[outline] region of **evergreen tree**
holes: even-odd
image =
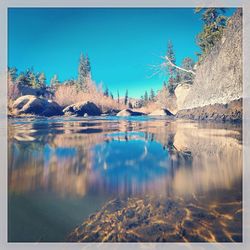
[[[77,87],[84,91],[85,92],[89,92],[89,87],[91,76],[91,69],[90,62],[88,56],[85,58],[83,54],[81,53],[79,61],[78,70],[78,74]]]
[[[140,102],[139,100],[141,106],[144,106],[145,104],[144,98],[143,94],[140,98]]]
[[[16,80],[16,83],[22,87],[27,86],[29,86],[29,82],[30,83],[25,73],[21,72],[18,76]]]
[[[175,85],[176,85],[175,88],[181,81],[181,73],[178,69],[176,72]]]
[[[167,85],[165,80],[163,83],[163,88],[166,88],[167,90]]]
[[[176,62],[175,56],[173,48],[173,45],[171,40],[168,41],[167,52],[167,56],[172,63],[175,64]],[[168,63],[167,70],[168,68],[168,73],[170,77],[174,78],[176,73],[176,68],[169,64]]]
[[[150,99],[151,101],[155,101],[155,93],[153,89],[151,89],[150,92]]]
[[[194,74],[183,71],[179,71],[180,77],[180,81],[182,81],[190,83],[192,82]],[[193,70],[194,65],[194,61],[189,57],[187,57],[183,59],[181,67],[188,70]]]
[[[8,76],[12,78],[11,79],[14,83],[17,78],[17,68],[15,67],[10,67],[12,68],[8,68]]]
[[[34,72],[32,71],[30,71],[29,74],[28,79],[29,77],[29,85],[34,88],[39,88],[39,85],[38,80]]]
[[[83,86],[85,79],[86,74],[85,59],[83,54],[81,53],[79,61],[78,70],[78,79],[77,84],[80,89]]]
[[[77,85],[77,81],[73,79],[71,79],[64,81],[63,84],[69,86],[76,86]]]
[[[114,99],[113,93],[111,91],[110,94],[111,99]]]
[[[168,83],[169,81],[168,89],[170,94],[174,94],[174,92],[176,85],[176,79],[175,79],[172,77],[170,77]]]
[[[176,68],[169,64],[167,66],[169,78],[168,83],[169,92],[172,94],[174,93],[175,86],[176,84],[176,80],[177,72]],[[175,64],[176,62],[175,56],[173,48],[173,44],[172,44],[171,40],[169,40],[168,45],[167,52],[167,56],[172,63]]]
[[[117,90],[117,99],[118,105],[120,103],[120,99],[119,90]]]
[[[44,73],[42,72],[43,73],[39,73],[38,76],[38,82],[37,87],[38,85],[41,89],[42,88],[46,86],[46,77]]]
[[[86,77],[92,77],[90,76],[91,72],[91,68],[90,61],[88,56],[87,54],[85,61],[86,73]]]
[[[223,15],[225,12],[225,8],[196,8],[194,13],[202,13],[202,18],[201,18],[204,23],[203,30],[198,34],[197,39],[197,43],[200,47],[203,53],[203,54],[207,54],[216,43],[221,37],[224,29],[227,23],[227,17]]]
[[[128,103],[128,91],[127,89],[125,93],[124,104],[127,105]]]
[[[144,98],[145,104],[147,104],[149,99],[148,100],[148,95],[147,91],[145,91]]]
[[[56,74],[51,78],[50,85],[52,87],[56,87],[59,83],[59,81],[57,75]]]
[[[109,90],[107,86],[104,92],[104,96],[109,97]]]
[[[26,79],[26,86],[32,87],[31,82],[32,81],[33,69],[31,68],[32,69],[27,69],[24,74],[24,75]]]

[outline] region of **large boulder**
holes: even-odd
[[[158,109],[149,114],[149,116],[174,116],[171,112],[166,109]]]
[[[89,116],[97,116],[101,115],[101,111],[93,102],[85,101],[86,102],[81,102],[73,104],[68,106],[64,109],[63,108],[63,112],[66,116],[67,115],[84,116],[86,114]]]
[[[192,85],[190,84],[184,83],[179,84],[175,89],[175,93],[177,106],[178,111],[182,108],[183,104],[185,101],[186,97],[191,89]]]
[[[12,108],[14,116],[15,115],[26,114],[30,114],[42,116],[51,116],[62,115],[62,108],[55,102],[51,101],[41,98],[39,98],[33,95],[27,95],[19,97],[15,102],[14,101]]]
[[[140,116],[145,115],[144,113],[140,112],[133,111],[129,109],[124,109],[117,113],[117,116]]]

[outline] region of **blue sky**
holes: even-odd
[[[172,40],[178,65],[183,58],[188,56],[196,60],[195,52],[200,51],[195,42],[195,38],[202,28],[202,23],[200,19],[200,15],[194,14],[194,9],[188,8],[143,9],[87,8],[10,8],[8,12],[8,66],[15,66],[20,71],[33,67],[35,71],[44,72],[49,82],[52,75],[57,74],[60,81],[72,78],[77,78],[77,69],[80,53],[88,54],[91,63],[93,79],[98,83],[102,82],[103,86],[108,86],[115,96],[118,89],[123,96],[127,88],[131,97],[138,97],[151,88],[157,90],[161,88],[163,80],[167,78],[163,74],[150,77],[153,72],[149,65],[158,65],[161,61],[160,57],[166,53],[168,39]],[[234,8],[227,12],[232,15]]]

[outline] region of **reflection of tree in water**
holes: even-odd
[[[169,154],[170,162],[171,176],[174,177],[174,174],[177,169],[182,168],[180,167],[187,168],[192,167],[192,162],[193,158],[192,156],[192,152],[187,150],[180,150],[175,147],[174,142],[175,133],[174,132],[168,133],[168,134],[164,136],[165,142],[162,140],[157,140],[157,136],[153,133],[145,132],[145,140],[151,142],[155,141],[161,144],[164,151],[165,151]]]
[[[88,184],[88,172],[91,167],[92,153],[90,149],[92,146],[103,141],[103,137],[100,133],[95,133],[91,135],[84,133],[75,132],[65,129],[62,125],[57,126],[45,124],[39,125],[33,123],[17,128],[10,127],[9,132],[9,182],[10,190],[23,191],[30,191],[38,189],[51,190],[61,193],[82,194],[86,193],[86,187]]]
[[[189,151],[178,150],[175,146],[174,143],[174,134],[170,134],[169,137],[166,147],[169,153],[171,161],[171,166],[170,164],[171,172],[171,176],[174,177],[174,174],[176,170],[182,167],[186,168],[188,167],[192,167],[192,159],[193,161],[192,153]]]

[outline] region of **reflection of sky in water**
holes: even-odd
[[[77,153],[77,149],[76,148],[72,148],[68,147],[68,148],[59,147],[55,149],[54,149],[50,146],[47,143],[44,147],[44,158],[45,166],[47,166],[50,162],[52,156],[54,155],[59,158],[61,159],[65,159],[74,157]]]
[[[150,142],[139,140],[121,141],[115,140],[95,146],[94,150],[95,152],[93,162],[93,171],[101,172],[100,173],[102,177],[108,180],[108,184],[112,186],[112,182],[116,183],[120,183],[125,182],[129,185],[132,183],[138,184],[143,183],[145,184],[146,182],[165,175],[168,173],[168,163],[169,161],[168,152],[163,150],[162,145],[157,142]]]

